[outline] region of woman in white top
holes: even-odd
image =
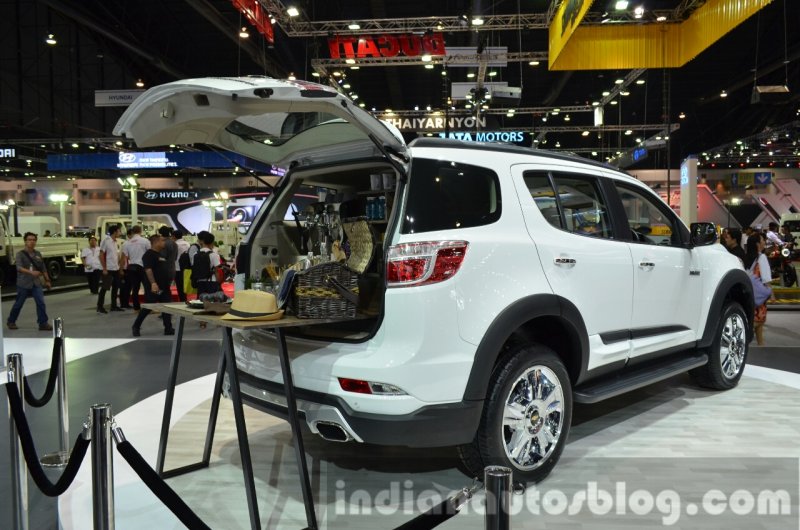
[[[763,252],[766,246],[766,241],[764,235],[760,233],[755,233],[748,238],[744,264],[745,268],[760,279],[766,285],[772,282],[771,271],[767,256]],[[766,320],[767,314],[766,300],[762,305],[756,307],[754,317],[754,329],[758,345],[763,345],[763,326]]]

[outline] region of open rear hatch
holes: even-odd
[[[370,317],[329,328],[300,329],[300,333],[335,339],[363,340],[374,331],[382,313],[385,286],[384,239],[390,239],[394,224],[397,186],[407,161],[406,146],[399,132],[394,131],[330,87],[311,83],[263,78],[210,78],[179,81],[150,89],[133,103],[120,119],[113,133],[133,139],[140,148],[167,145],[207,144],[289,170],[275,194],[260,211],[241,244],[238,263],[239,271],[247,276],[246,285],[255,280],[273,283],[275,274],[295,264],[316,263],[343,255],[347,255],[347,264],[359,273],[359,312]]]

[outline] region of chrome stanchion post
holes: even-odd
[[[96,404],[91,407],[91,445],[93,512],[94,530],[114,530],[114,508],[113,469],[111,427],[112,420],[110,404]]]
[[[66,378],[66,368],[65,347],[63,325],[63,319],[59,317],[53,320],[53,331],[54,339],[58,338],[61,339],[60,348],[60,359],[57,384],[58,386],[58,412],[60,432],[60,447],[58,451],[44,455],[40,460],[43,466],[50,467],[59,467],[64,466],[68,463],[70,451],[68,402]]]
[[[484,471],[484,482],[486,494],[485,519],[485,530],[510,530],[510,525],[511,483],[512,477],[512,472],[510,468],[499,466],[487,466]]]
[[[12,412],[9,404],[8,410],[10,441],[10,463],[13,471],[11,480],[13,507],[13,528],[21,530],[28,530],[29,526],[28,515],[28,502],[27,467],[23,456],[22,447],[14,421]],[[24,371],[21,354],[16,353],[7,355],[7,384],[13,384],[17,386],[24,411]]]

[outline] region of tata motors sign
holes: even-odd
[[[393,35],[395,34],[351,36],[338,35],[330,37],[328,41],[331,59],[348,59],[394,57],[401,55],[409,57],[415,57],[423,55],[438,56],[446,56],[446,51],[444,38],[442,32],[422,35],[406,34]]]
[[[124,106],[128,106],[145,91],[142,89],[132,89],[128,90],[95,90],[95,106],[99,107]]]
[[[166,153],[162,152],[119,152],[118,157],[117,169],[161,169],[178,167],[178,163],[170,160]]]
[[[531,142],[530,135],[522,131],[479,131],[475,132],[461,132],[439,133],[438,136],[442,138],[453,139],[470,142],[503,143],[508,143],[526,146],[530,146]]]

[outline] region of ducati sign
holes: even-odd
[[[333,36],[328,39],[331,59],[339,59],[343,57],[347,59],[393,57],[400,55],[414,57],[423,55],[442,56],[446,54],[444,38],[442,32],[422,35],[405,34],[397,35],[388,34],[384,35],[344,36]]]

